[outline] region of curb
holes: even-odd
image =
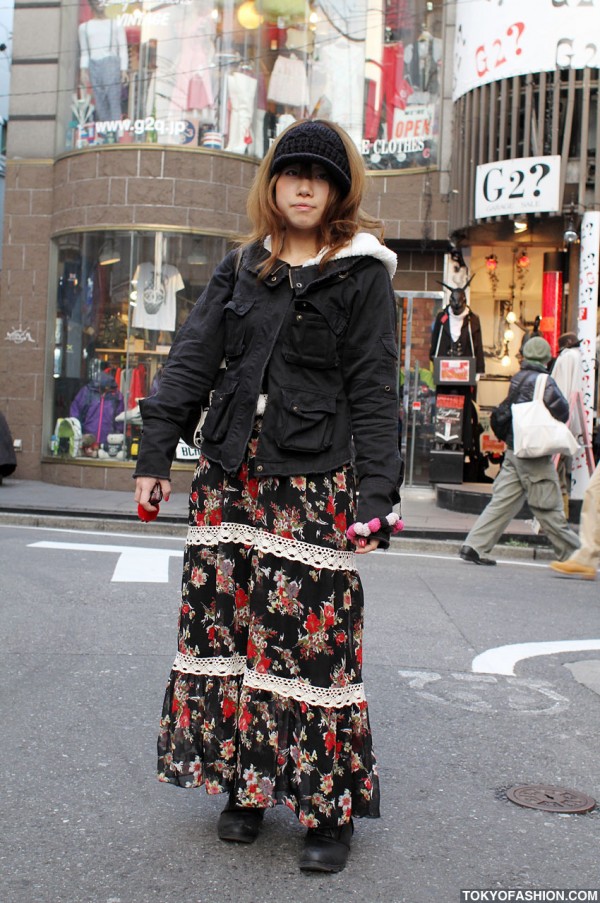
[[[152,536],[163,536],[184,539],[187,531],[187,518],[183,516],[161,516],[160,520],[145,524],[132,514],[112,514],[73,512],[41,511],[0,509],[0,524],[57,529],[75,529],[83,531],[110,533],[115,532]],[[447,530],[423,531],[416,529],[403,531],[401,536],[391,537],[390,549],[401,552],[404,548],[407,552],[437,552],[456,557],[468,531]],[[495,550],[498,557],[533,561],[554,560],[555,554],[543,536],[525,537],[521,534],[505,533]]]

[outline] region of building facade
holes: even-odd
[[[436,411],[429,356],[432,324],[447,299],[446,285],[464,285],[471,276],[470,303],[481,319],[486,366],[478,388],[482,414],[497,402],[517,364],[518,343],[543,308],[554,304],[554,331],[578,321],[581,226],[599,209],[596,173],[598,63],[564,44],[550,71],[528,46],[530,19],[523,23],[512,0],[499,5],[510,17],[489,20],[489,0],[342,0],[338,3],[297,0],[172,0],[168,2],[24,0],[15,4],[11,101],[7,153],[4,252],[0,291],[2,338],[0,404],[21,447],[18,476],[70,485],[128,489],[141,433],[137,400],[155,390],[172,338],[224,252],[247,228],[244,203],[257,167],[269,144],[290,121],[307,116],[335,119],[353,136],[370,176],[366,208],[384,221],[386,242],[398,255],[397,291],[399,318],[402,441],[414,482],[427,482]],[[523,159],[531,198],[505,209],[498,206],[498,161]],[[516,61],[527,56],[525,71],[504,73],[477,28],[488,20],[512,45]],[[176,486],[188,489],[190,452],[182,446],[174,469]],[[529,206],[550,183],[555,187],[547,209]],[[578,4],[549,1],[558,14],[567,5],[575,22]],[[576,240],[563,239],[571,220]],[[528,227],[515,233],[516,219]]]

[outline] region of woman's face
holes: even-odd
[[[330,191],[331,178],[323,165],[300,162],[290,162],[282,169],[275,186],[275,200],[277,208],[285,223],[287,231],[296,231],[304,234],[319,231]]]

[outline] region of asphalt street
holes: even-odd
[[[282,806],[268,813],[261,838],[250,848],[224,844],[216,838],[215,824],[224,799],[160,784],[155,777],[155,741],[163,693],[174,654],[183,538],[149,533],[90,532],[2,524],[0,530],[3,751],[0,768],[4,800],[0,850],[2,903],[310,903],[460,903],[460,889],[599,888],[600,810],[574,815],[528,810],[509,801],[506,794],[513,785],[539,783],[569,787],[600,800],[598,741],[600,722],[600,611],[597,583],[556,579],[545,562],[510,560],[488,569],[459,561],[455,547],[426,553],[397,544],[391,551],[364,556],[360,563],[367,596],[365,677],[382,787],[382,819],[358,822],[349,867],[337,876],[303,875],[296,866],[304,831]]]

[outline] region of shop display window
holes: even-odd
[[[58,270],[52,368],[52,414],[46,426],[47,454],[70,459],[133,460],[137,455],[142,423],[139,410],[139,400],[156,392],[173,338],[206,285],[212,271],[227,249],[224,238],[157,232],[87,233],[58,237]]]
[[[148,143],[217,149],[261,158],[275,137],[290,123],[301,118],[326,118],[340,123],[354,139],[369,170],[384,171],[437,165],[437,157],[442,51],[442,0],[188,0],[140,0],[80,0],[76,36],[76,58],[74,94],[63,133],[67,150],[111,144]]]

